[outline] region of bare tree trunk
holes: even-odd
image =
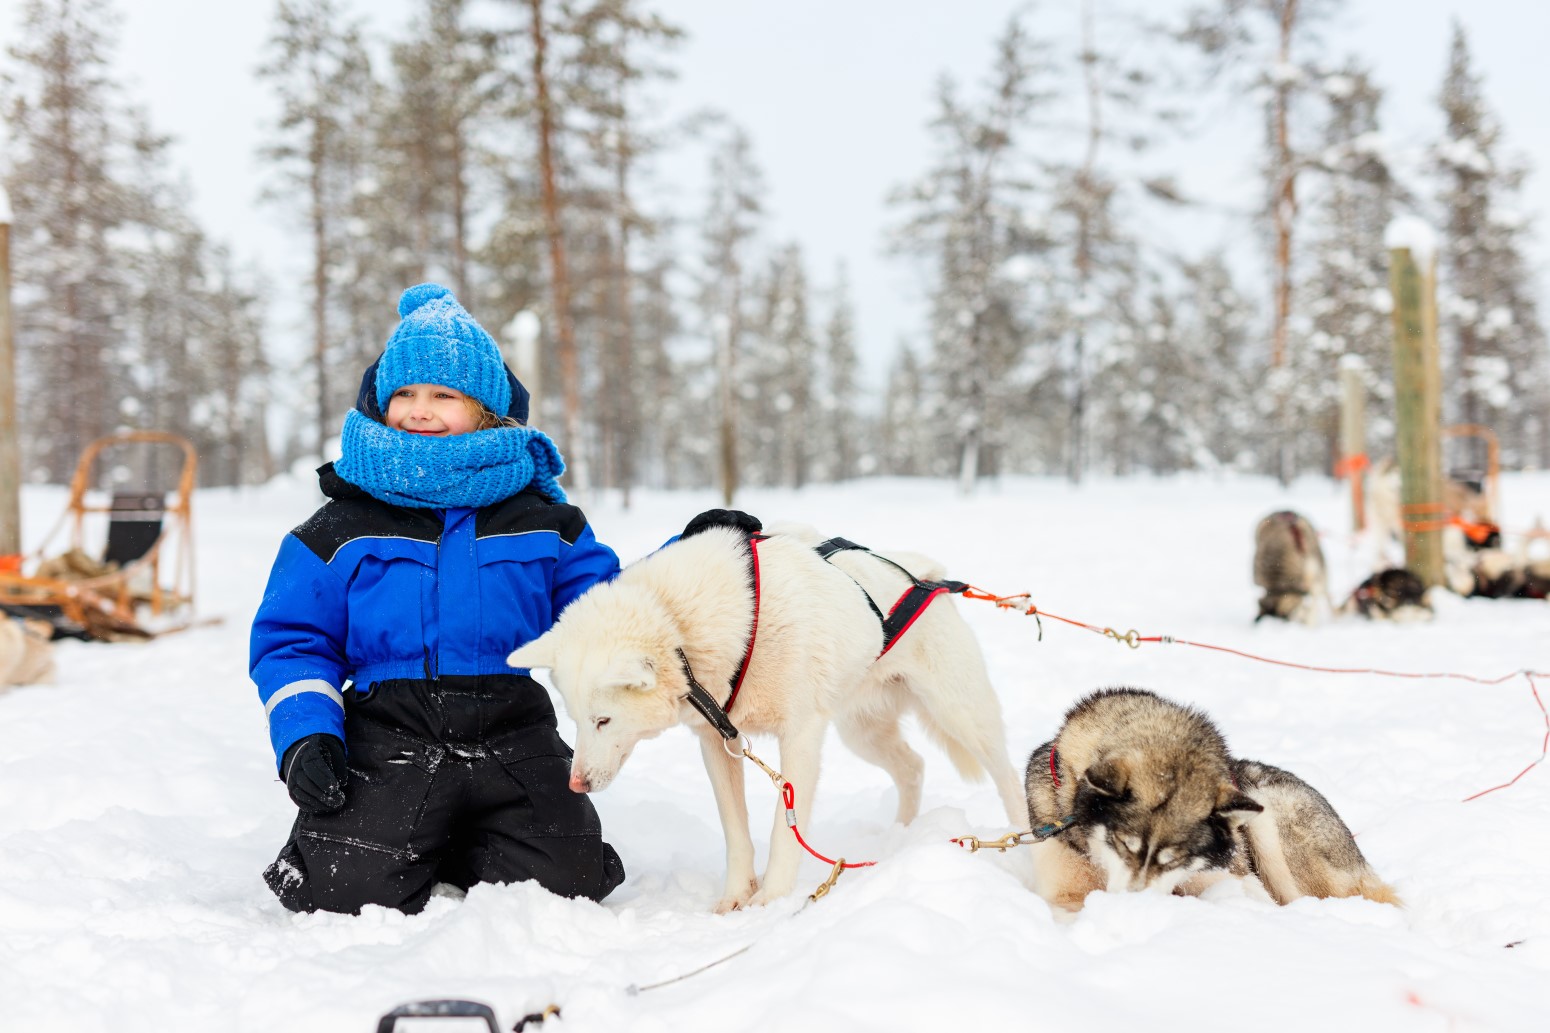
[[[739,482],[740,475],[737,452],[738,425],[737,414],[737,398],[734,386],[737,365],[736,360],[737,343],[741,332],[741,294],[738,271],[733,268],[727,328],[717,356],[719,380],[718,391],[720,402],[720,470],[724,504],[731,508]]]
[[[1290,65],[1291,40],[1297,18],[1298,0],[1284,0],[1281,16],[1277,74],[1273,115],[1274,129],[1273,167],[1278,177],[1273,196],[1273,218],[1276,242],[1274,269],[1274,312],[1272,369],[1279,370],[1286,364],[1292,294],[1292,237],[1296,206],[1294,157],[1291,152],[1288,127],[1291,84],[1286,72]],[[1273,446],[1275,471],[1282,485],[1288,483],[1291,476],[1290,437],[1287,385],[1283,383],[1276,388],[1276,440]]]
[[[415,283],[426,280],[426,261],[433,248],[431,231],[430,227],[434,177],[428,152],[426,134],[417,131],[413,136],[412,151],[414,163],[417,171],[414,193],[415,202],[411,214],[415,249],[413,269],[411,275]]]
[[[312,224],[314,251],[313,287],[314,357],[317,381],[317,410],[316,447],[319,460],[325,455],[329,421],[329,399],[327,369],[327,298],[328,292],[327,249],[323,171],[324,156],[321,127],[314,124],[311,158],[310,186],[312,198]]]
[[[532,15],[533,71],[539,119],[539,155],[546,228],[550,248],[552,300],[560,357],[568,454],[572,457],[572,472],[578,491],[585,493],[588,488],[586,453],[582,440],[579,406],[579,376],[567,264],[554,171],[552,147],[553,115],[545,66],[545,35],[542,0],[530,0]]]
[[[1087,315],[1087,294],[1091,283],[1093,259],[1093,209],[1097,155],[1102,136],[1101,87],[1098,71],[1092,0],[1084,0],[1082,15],[1083,48],[1081,58],[1084,68],[1088,117],[1088,131],[1084,158],[1077,180],[1078,209],[1077,246],[1075,256],[1078,310],[1076,320],[1073,354],[1074,379],[1070,418],[1070,441],[1067,475],[1072,484],[1081,482],[1085,465],[1085,404],[1086,396],[1085,335]]]
[[[13,556],[21,553],[20,492],[20,467],[15,406],[15,359],[11,296],[10,227],[10,203],[3,186],[0,186],[0,556]]]
[[[453,131],[452,151],[453,229],[452,253],[453,267],[452,271],[458,297],[466,297],[468,293],[467,197],[465,143],[463,125],[457,125]]]
[[[616,344],[613,364],[623,380],[611,399],[621,431],[617,445],[618,480],[622,493],[622,505],[626,510],[630,507],[632,485],[635,478],[635,457],[638,434],[634,401],[636,397],[632,295],[632,280],[629,251],[631,207],[629,202],[628,181],[630,152],[626,130],[626,100],[622,75],[618,87],[618,104],[619,120],[616,133],[616,179],[617,251],[613,278]]]

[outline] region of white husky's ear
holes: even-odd
[[[554,641],[555,636],[550,632],[520,647],[507,656],[508,665],[515,668],[551,668],[555,665],[556,651]]]
[[[656,684],[655,665],[650,657],[640,654],[620,656],[610,668],[608,674],[602,681],[608,687],[622,690],[643,692],[651,690]]]

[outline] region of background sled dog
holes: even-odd
[[[1221,878],[1238,877],[1259,885],[1282,905],[1300,896],[1363,896],[1378,902],[1399,904],[1398,898],[1366,862],[1345,824],[1322,795],[1291,773],[1262,763],[1232,760],[1220,733],[1205,715],[1142,690],[1117,687],[1092,693],[1072,707],[1055,739],[1033,751],[1025,782],[1033,827],[1075,817],[1069,829],[1033,846],[1037,890],[1053,904],[1075,910],[1092,890],[1135,891],[1146,889],[1197,894]]]
[[[886,609],[909,584],[904,575],[873,554],[846,551],[827,563],[813,549],[822,540],[811,528],[784,527],[759,545],[759,608],[754,651],[730,717],[744,733],[777,736],[781,771],[795,787],[799,826],[807,832],[825,729],[832,720],[847,747],[888,772],[898,788],[897,821],[908,823],[920,808],[923,761],[900,736],[900,718],[911,710],[967,778],[989,772],[1013,825],[1026,828],[1024,799],[1006,750],[1002,716],[977,643],[949,598],[936,600],[889,652],[879,659],[883,632],[861,589]],[[719,526],[676,542],[626,568],[614,582],[596,586],[566,609],[553,629],[509,656],[515,667],[548,667],[578,731],[570,788],[579,792],[604,789],[638,742],[681,722],[696,730],[726,836],[727,879],[717,911],[779,898],[793,889],[801,854],[776,800],[769,859],[762,884],[756,883],[743,787],[744,761],[725,751],[722,738],[684,701],[689,685],[677,652],[681,648],[697,681],[723,702],[754,625],[746,533]],[[894,553],[889,557],[922,579],[938,578],[942,572],[923,557]]]
[[[1364,580],[1341,607],[1341,613],[1357,614],[1375,620],[1410,621],[1431,619],[1433,612],[1427,588],[1419,576],[1404,568],[1390,568],[1375,573]]]
[[[54,672],[50,634],[51,628],[46,621],[12,619],[0,613],[0,694],[12,686],[25,685],[51,679]]]
[[[1268,616],[1311,624],[1327,616],[1329,609],[1325,562],[1316,532],[1308,519],[1294,512],[1280,511],[1263,518],[1256,529],[1256,544],[1253,567],[1255,584],[1264,589],[1256,621]]]

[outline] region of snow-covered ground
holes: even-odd
[[[844,876],[828,897],[713,917],[724,863],[719,825],[696,750],[686,729],[643,744],[597,804],[630,877],[603,905],[557,898],[526,885],[476,887],[464,900],[440,895],[417,917],[374,908],[359,917],[285,913],[258,876],[285,838],[294,812],[273,772],[261,709],[246,675],[246,630],[279,538],[318,502],[309,483],[282,481],[260,490],[202,492],[197,501],[201,609],[225,623],[141,645],[62,644],[57,682],[0,694],[0,1029],[9,1031],[366,1030],[392,1005],[422,997],[474,997],[494,1005],[505,1027],[553,1002],[563,1010],[545,1029],[588,1030],[1049,1028],[1067,1030],[1542,1030],[1550,1010],[1550,764],[1473,803],[1462,798],[1507,780],[1540,754],[1546,722],[1524,677],[1496,684],[1305,673],[1178,645],[1125,646],[1049,619],[1042,623],[980,603],[959,603],[982,640],[1007,713],[1009,745],[1018,763],[1053,731],[1072,700],[1098,685],[1139,684],[1210,711],[1237,753],[1291,768],[1324,791],[1357,834],[1364,853],[1408,902],[1404,911],[1359,900],[1304,900],[1280,909],[1228,891],[1207,899],[1096,894],[1074,921],[1060,921],[1028,887],[1027,852],[966,854],[948,836],[1007,832],[989,785],[964,784],[928,743],[924,812],[910,828],[894,827],[888,778],[830,741],[809,839],[818,849],[881,863]],[[1321,528],[1337,595],[1358,580],[1367,552],[1350,539],[1345,498],[1330,483],[1184,477],[1090,482],[1012,480],[965,501],[943,483],[885,480],[791,493],[750,492],[739,503],[767,520],[800,519],[866,544],[923,550],[947,561],[951,574],[998,592],[1028,591],[1043,610],[1095,623],[1212,643],[1305,663],[1494,675],[1550,667],[1550,608],[1542,603],[1449,600],[1432,624],[1253,625],[1252,530],[1272,508],[1298,508]],[[639,494],[628,513],[606,500],[591,506],[594,527],[626,560],[643,555],[715,499],[709,494]],[[1508,477],[1504,494],[1509,527],[1550,512],[1550,475]],[[62,492],[30,489],[24,500],[27,531],[44,532],[64,502]],[[748,793],[760,841],[775,791],[750,771]],[[631,996],[626,988],[675,977],[746,946],[749,950],[703,975]],[[827,867],[808,860],[801,883],[815,888]]]

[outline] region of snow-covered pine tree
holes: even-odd
[[[900,342],[887,378],[878,430],[878,445],[881,472],[894,475],[910,476],[939,475],[947,470],[946,458],[940,447],[935,427],[925,416],[929,402],[925,367],[908,343]]]
[[[1305,309],[1312,326],[1305,345],[1290,357],[1294,388],[1288,402],[1292,414],[1294,469],[1329,469],[1338,457],[1339,379],[1335,372],[1342,355],[1353,354],[1363,359],[1374,398],[1368,430],[1369,449],[1376,455],[1392,452],[1392,397],[1392,333],[1388,292],[1388,256],[1383,244],[1384,231],[1405,193],[1395,181],[1380,133],[1379,108],[1383,95],[1364,66],[1352,57],[1340,68],[1320,76],[1319,85],[1326,102],[1321,144],[1309,166],[1322,174],[1308,206],[1308,266]]]
[[[130,356],[121,348],[128,297],[126,256],[116,244],[116,234],[144,209],[125,176],[131,141],[125,127],[125,106],[110,68],[117,18],[106,0],[30,0],[23,11],[20,36],[9,49],[3,85],[9,142],[3,171],[14,214],[12,237],[15,341],[18,366],[18,403],[27,432],[21,437],[23,479],[67,480],[85,443],[112,429],[119,421],[119,405]]]
[[[675,363],[672,350],[682,328],[677,302],[668,285],[675,268],[675,257],[665,237],[655,238],[636,272],[639,298],[634,314],[636,387],[644,415],[634,429],[641,483],[670,488],[712,483],[713,473],[705,414],[709,411],[712,389],[706,364]]]
[[[1115,316],[1126,308],[1138,274],[1138,241],[1123,228],[1127,220],[1126,194],[1171,198],[1172,194],[1154,188],[1169,177],[1122,164],[1112,153],[1121,150],[1133,159],[1153,143],[1159,127],[1175,120],[1152,60],[1144,64],[1133,61],[1135,36],[1147,28],[1111,15],[1099,21],[1094,0],[1082,0],[1081,35],[1073,68],[1080,80],[1072,106],[1081,110],[1079,157],[1045,159],[1053,187],[1052,206],[1046,221],[1049,246],[1041,257],[1046,298],[1039,322],[1040,337],[1059,338],[1064,394],[1068,411],[1064,436],[1064,466],[1068,480],[1079,481],[1088,463],[1087,422],[1106,423],[1113,395],[1090,396],[1091,381],[1097,376],[1113,383],[1124,371],[1096,366],[1116,352],[1105,341],[1121,323]],[[1138,361],[1147,364],[1155,357],[1143,349]],[[1041,150],[1056,156],[1063,150],[1058,144]]]
[[[1441,182],[1438,200],[1443,212],[1439,305],[1447,370],[1444,377],[1445,419],[1491,426],[1501,438],[1503,464],[1550,466],[1550,377],[1547,373],[1546,337],[1538,314],[1537,291],[1525,253],[1528,225],[1518,198],[1526,169],[1502,154],[1501,128],[1485,100],[1479,75],[1473,69],[1466,31],[1455,22],[1448,69],[1438,101],[1447,120],[1443,139],[1435,149],[1435,169]]]
[[[792,242],[779,250],[770,262],[760,329],[766,376],[760,378],[758,396],[763,398],[768,410],[757,429],[760,440],[759,448],[768,456],[765,483],[801,488],[810,480],[814,439],[814,379],[818,348],[810,321],[807,278],[800,246]]]
[[[337,0],[279,0],[268,46],[269,58],[258,74],[271,83],[279,99],[280,114],[273,139],[260,153],[275,166],[277,183],[265,192],[268,200],[282,206],[308,230],[311,268],[312,373],[315,381],[316,422],[313,446],[322,455],[357,387],[337,369],[339,327],[331,313],[339,286],[336,273],[350,208],[361,187],[352,175],[361,168],[353,151],[361,137],[361,126],[348,120],[359,112],[358,91],[370,80],[369,61],[358,22],[348,21]]]
[[[472,271],[472,222],[484,177],[494,163],[483,142],[495,128],[499,95],[497,33],[470,20],[468,0],[421,0],[417,14],[390,50],[390,74],[379,118],[378,180],[381,195],[391,200],[397,223],[404,230],[406,254],[398,256],[405,284],[431,280],[445,283],[470,304],[475,304]]]
[[[202,309],[205,319],[199,351],[204,392],[196,402],[201,412],[201,468],[204,484],[235,485],[262,483],[274,476],[275,468],[268,441],[266,414],[269,400],[268,363],[264,348],[264,324],[261,293],[253,273],[238,273],[225,246],[207,248],[205,285]]]
[[[1218,251],[1180,265],[1184,288],[1179,298],[1177,348],[1188,356],[1187,376],[1174,388],[1181,392],[1180,404],[1191,416],[1192,465],[1198,468],[1253,469],[1263,452],[1269,432],[1255,404],[1267,359],[1260,347],[1259,310],[1247,300],[1234,282],[1231,262]]]
[[[937,111],[930,124],[938,145],[934,165],[919,179],[894,195],[895,202],[912,213],[896,234],[898,248],[925,257],[930,265],[932,401],[916,417],[936,421],[938,434],[955,455],[960,492],[970,493],[980,475],[996,473],[1000,448],[1023,393],[1014,375],[1030,338],[1024,311],[1025,287],[1013,262],[1040,242],[1027,229],[1025,210],[1034,188],[1032,167],[1021,145],[1031,119],[1046,96],[1037,90],[1037,81],[1047,70],[1046,57],[1015,16],[995,42],[995,57],[983,101],[973,106],[961,102],[954,81],[944,76],[937,91]]]
[[[743,338],[748,318],[746,313],[752,242],[762,216],[763,177],[753,157],[751,140],[741,128],[733,128],[712,152],[708,197],[700,231],[702,245],[699,302],[714,359],[717,425],[717,482],[729,507],[742,480],[738,450],[740,414],[743,403]]]
[[[1266,466],[1284,480],[1294,473],[1292,408],[1288,403],[1296,388],[1288,362],[1299,348],[1296,291],[1299,256],[1295,247],[1299,210],[1298,179],[1306,167],[1307,101],[1318,78],[1318,27],[1342,6],[1342,0],[1210,0],[1190,10],[1179,36],[1205,52],[1216,72],[1233,65],[1248,73],[1235,77],[1234,87],[1246,96],[1263,97],[1265,148],[1261,172],[1266,190],[1260,223],[1269,238],[1272,312],[1267,387],[1274,412],[1269,415],[1277,429]]]
[[[815,457],[822,465],[817,474],[826,481],[847,480],[857,475],[864,450],[860,437],[862,420],[859,410],[859,365],[855,342],[855,322],[847,269],[843,261],[838,266],[830,296],[830,314],[825,324],[820,345],[822,378],[818,384],[814,410],[814,433]]]
[[[602,484],[620,488],[626,507],[638,473],[643,376],[651,366],[637,351],[636,310],[640,285],[634,265],[634,251],[659,232],[659,220],[646,215],[636,197],[643,168],[660,148],[664,133],[652,122],[649,87],[673,73],[659,58],[682,37],[682,31],[637,0],[592,0],[573,9],[562,30],[572,43],[570,68],[563,81],[562,98],[582,138],[587,168],[574,171],[589,184],[577,193],[576,204],[593,207],[595,253],[591,262],[598,298],[593,322],[600,370],[589,415],[597,424]]]

